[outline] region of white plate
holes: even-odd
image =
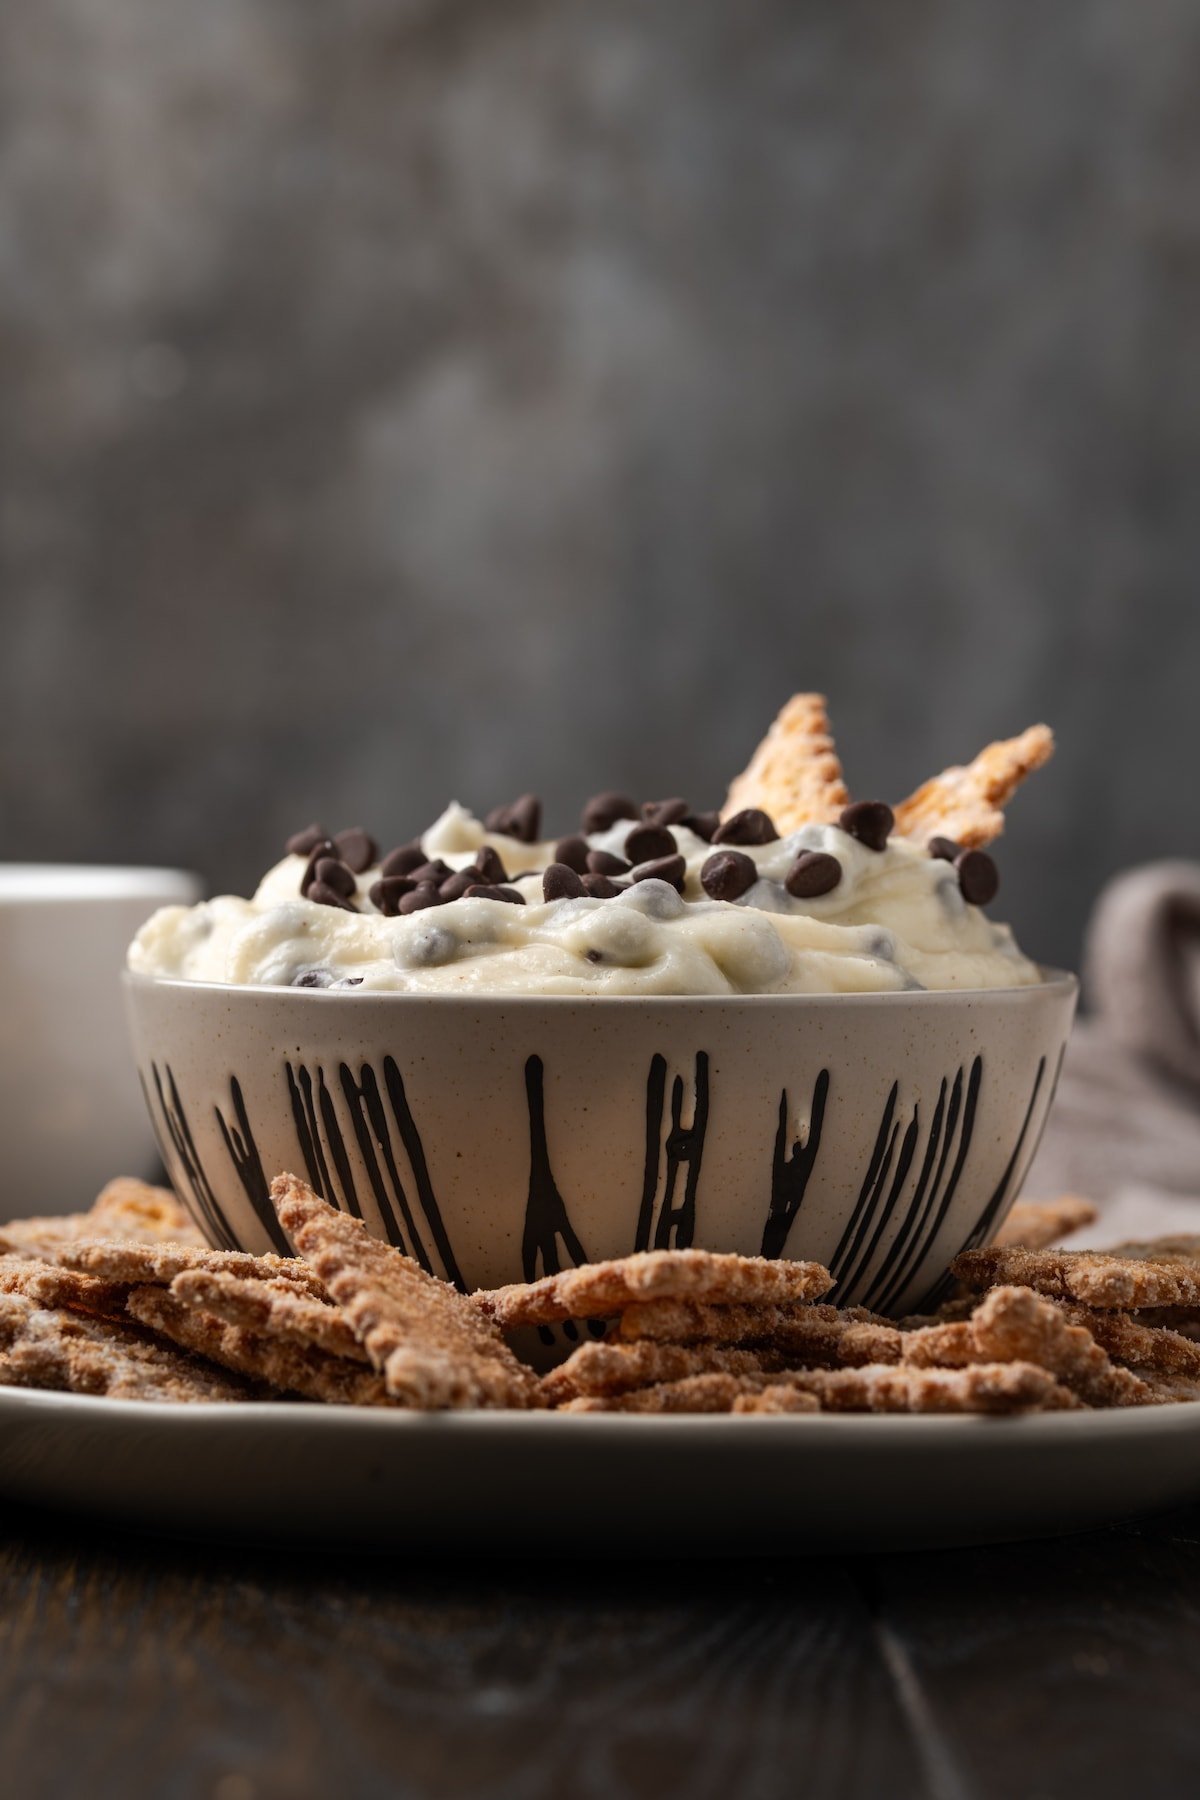
[[[1069,1531],[1200,1499],[1200,1403],[1117,1411],[991,1419],[975,1417],[642,1417],[483,1413],[428,1415],[284,1404],[174,1406],[0,1389],[0,1497],[89,1514],[135,1528],[412,1553],[434,1545],[464,1554],[492,1551],[783,1556],[815,1551],[966,1544]]]

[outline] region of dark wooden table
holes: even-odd
[[[942,1800],[1095,1800],[1200,1796],[1200,1509],[1073,1539],[939,1554],[731,1563],[477,1563],[299,1555],[126,1537],[82,1523],[0,1512],[0,1794],[12,1799],[301,1800],[364,1796],[419,1800],[665,1799]]]

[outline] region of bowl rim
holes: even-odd
[[[202,981],[165,977],[124,969],[121,980],[128,992],[160,990],[224,995],[231,1004],[246,1004],[267,995],[293,1006],[330,1004],[330,996],[358,1007],[377,1007],[386,1004],[495,1009],[540,1007],[628,1007],[635,1004],[650,1008],[718,1006],[738,1009],[779,1005],[809,1007],[834,1003],[843,1006],[898,1005],[927,1006],[946,1001],[1032,1004],[1038,998],[1077,996],[1081,982],[1074,972],[1039,965],[1041,979],[1036,983],[1003,987],[790,994],[562,994],[474,992],[453,993],[382,990],[311,989]]]

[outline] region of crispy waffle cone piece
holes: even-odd
[[[740,1376],[768,1372],[783,1367],[783,1359],[775,1352],[711,1347],[691,1347],[646,1341],[633,1343],[601,1342],[582,1344],[563,1363],[543,1377],[539,1388],[544,1402],[555,1405],[578,1396],[614,1394],[711,1374]]]
[[[111,1282],[29,1257],[0,1256],[0,1292],[22,1294],[44,1307],[70,1308],[125,1322],[125,1300],[130,1290],[128,1284]]]
[[[157,1341],[128,1322],[123,1325],[63,1309],[43,1307],[25,1294],[0,1293],[0,1380],[12,1384],[116,1398],[190,1403],[206,1401],[241,1401],[257,1397],[252,1389],[210,1365]]]
[[[636,1304],[626,1309],[619,1325],[622,1340],[648,1340],[680,1344],[721,1344],[771,1348],[808,1364],[853,1366],[902,1360],[903,1335],[893,1324],[859,1308],[840,1309],[824,1304],[715,1305],[683,1299],[663,1299]]]
[[[771,1378],[713,1372],[686,1377],[613,1397],[583,1397],[570,1401],[559,1410],[570,1412],[602,1412],[613,1411],[656,1414],[707,1414],[746,1411],[819,1413],[820,1400],[793,1387],[764,1386]],[[767,1394],[774,1396],[773,1404],[762,1404]]]
[[[417,1263],[369,1236],[364,1226],[328,1205],[293,1175],[281,1175],[272,1184],[272,1197],[285,1230],[343,1309],[346,1320],[386,1380],[389,1393],[406,1404],[427,1409],[479,1407],[527,1407],[535,1402],[536,1384],[532,1373],[517,1361],[494,1326],[470,1300],[420,1269]]]
[[[587,1264],[527,1283],[476,1292],[471,1301],[499,1326],[510,1327],[614,1316],[637,1302],[660,1298],[685,1298],[716,1303],[752,1302],[757,1304],[817,1298],[833,1285],[833,1278],[822,1265],[694,1250],[640,1252],[621,1259]]]
[[[1011,1208],[994,1241],[994,1247],[1040,1249],[1054,1245],[1073,1232],[1093,1223],[1098,1215],[1096,1207],[1081,1197],[1068,1195],[1045,1201],[1018,1200]]]
[[[25,1255],[55,1262],[61,1249],[83,1239],[111,1239],[152,1243],[175,1243],[203,1247],[204,1241],[171,1191],[128,1177],[118,1177],[106,1185],[88,1212],[54,1217],[12,1220],[0,1225],[0,1253]]]
[[[965,849],[984,847],[1000,835],[1004,828],[1004,808],[1025,778],[1047,762],[1055,749],[1051,728],[1039,723],[1015,738],[991,743],[967,767],[951,767],[929,781],[895,808],[895,833],[926,844],[933,835],[948,837]]]
[[[993,1248],[963,1252],[951,1265],[953,1273],[970,1289],[978,1291],[1000,1284],[1024,1285],[1049,1298],[1070,1300],[1107,1310],[1200,1305],[1200,1268],[1181,1261],[1160,1261],[1098,1252],[1009,1249]]]
[[[1146,1383],[1126,1369],[1115,1365],[1086,1328],[1071,1323],[1056,1306],[1027,1287],[1004,1286],[990,1291],[973,1313],[969,1329],[982,1358],[1030,1361],[1047,1370],[1090,1406],[1126,1406],[1146,1403],[1152,1397]]]
[[[1144,1376],[1149,1372],[1180,1375],[1200,1380],[1200,1343],[1168,1326],[1132,1319],[1124,1312],[1100,1310],[1060,1303],[1063,1314],[1072,1324],[1084,1327],[1113,1360],[1131,1367]]]
[[[323,1403],[374,1406],[396,1404],[387,1393],[383,1379],[374,1371],[321,1350],[235,1326],[184,1303],[160,1287],[133,1288],[127,1303],[129,1315],[176,1346],[275,1390]]]
[[[726,1376],[722,1383],[711,1379],[704,1389],[688,1388],[687,1378],[637,1391],[580,1397],[563,1409],[569,1411],[733,1411],[739,1398],[773,1393],[772,1411],[781,1410],[778,1390],[788,1390],[816,1399],[823,1411],[895,1413],[1001,1413],[1077,1406],[1074,1396],[1058,1385],[1050,1372],[1027,1362],[1005,1362],[958,1369],[919,1369],[886,1365],[851,1369],[788,1370],[772,1375]],[[699,1406],[685,1404],[691,1394],[700,1391],[709,1403]],[[730,1404],[716,1405],[718,1395]],[[736,1410],[759,1410],[748,1406]]]
[[[830,729],[825,700],[820,694],[802,693],[793,696],[782,709],[744,771],[732,781],[722,812],[724,819],[745,808],[757,808],[769,814],[782,836],[806,823],[833,821],[850,800]]]

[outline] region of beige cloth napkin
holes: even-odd
[[[1103,1215],[1085,1238],[1099,1244],[1119,1236],[1147,1236],[1200,1230],[1200,865],[1177,861],[1149,865],[1116,878],[1102,893],[1087,933],[1082,991],[1088,1014],[1077,1025],[1067,1051],[1058,1097],[1024,1192],[1033,1197],[1073,1191],[1097,1202]],[[1084,1233],[1071,1240],[1084,1246]]]

